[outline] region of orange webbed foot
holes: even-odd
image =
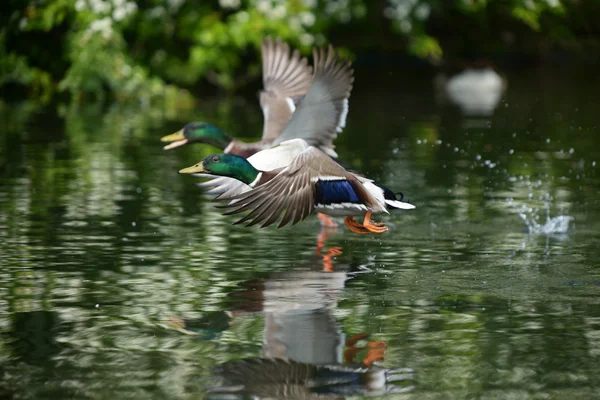
[[[375,233],[383,233],[387,231],[388,231],[388,227],[383,223],[379,223],[371,221],[371,216],[372,212],[368,211],[365,216],[363,223],[363,227],[370,232]]]
[[[346,216],[344,223],[345,225],[351,232],[359,234],[367,234],[370,232],[364,226],[359,224],[350,216],[348,216],[347,218]]]

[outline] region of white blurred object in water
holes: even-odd
[[[439,98],[442,102],[447,99],[452,103],[459,107],[463,114],[470,116],[488,116],[492,114],[499,103],[506,86],[505,79],[490,66],[479,67],[475,66],[473,67],[468,67],[456,74],[449,76],[442,74],[438,75],[435,80],[435,85],[438,92]]]

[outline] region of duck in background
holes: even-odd
[[[294,50],[290,55],[290,47],[279,39],[273,40],[267,37],[263,42],[261,46],[263,81],[264,89],[259,93],[260,104],[264,118],[262,138],[259,142],[248,143],[233,139],[216,126],[203,122],[193,122],[189,123],[176,133],[162,137],[160,141],[170,143],[163,148],[167,150],[193,143],[203,143],[212,145],[221,149],[226,153],[242,156],[246,158],[264,149],[269,148],[275,139],[279,136],[295,110],[298,103],[306,94],[311,84],[312,76],[312,69],[305,57],[300,57],[299,50]]]
[[[490,117],[498,105],[507,86],[507,79],[499,73],[492,63],[486,60],[477,60],[475,61],[461,61],[453,63],[444,68],[434,79],[434,86],[438,103],[444,104],[448,101],[458,107],[463,115],[470,117]]]

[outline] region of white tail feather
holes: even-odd
[[[395,200],[390,200],[386,199],[385,202],[388,205],[394,208],[408,210],[416,208],[413,204],[408,203]]]

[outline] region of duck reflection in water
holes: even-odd
[[[220,315],[193,321],[173,319],[172,324],[179,328],[190,330],[206,329],[208,320],[220,320],[219,324],[212,324],[212,332],[218,325],[223,331],[241,314],[261,312],[265,317],[263,357],[239,360],[224,363],[217,368],[216,375],[223,381],[222,386],[210,389],[207,399],[275,398],[280,399],[339,398],[351,395],[376,395],[408,391],[412,389],[412,369],[389,370],[378,364],[384,360],[387,343],[382,340],[370,340],[370,334],[356,334],[347,339],[331,312],[337,305],[346,281],[360,274],[361,267],[346,265],[333,265],[333,257],[342,253],[338,246],[324,250],[324,242],[320,241],[317,253],[310,262],[288,271],[275,272],[262,279],[247,281],[241,284],[242,290],[229,294],[232,299],[241,300],[235,309],[227,312],[227,324]],[[390,383],[404,381],[404,385]]]

